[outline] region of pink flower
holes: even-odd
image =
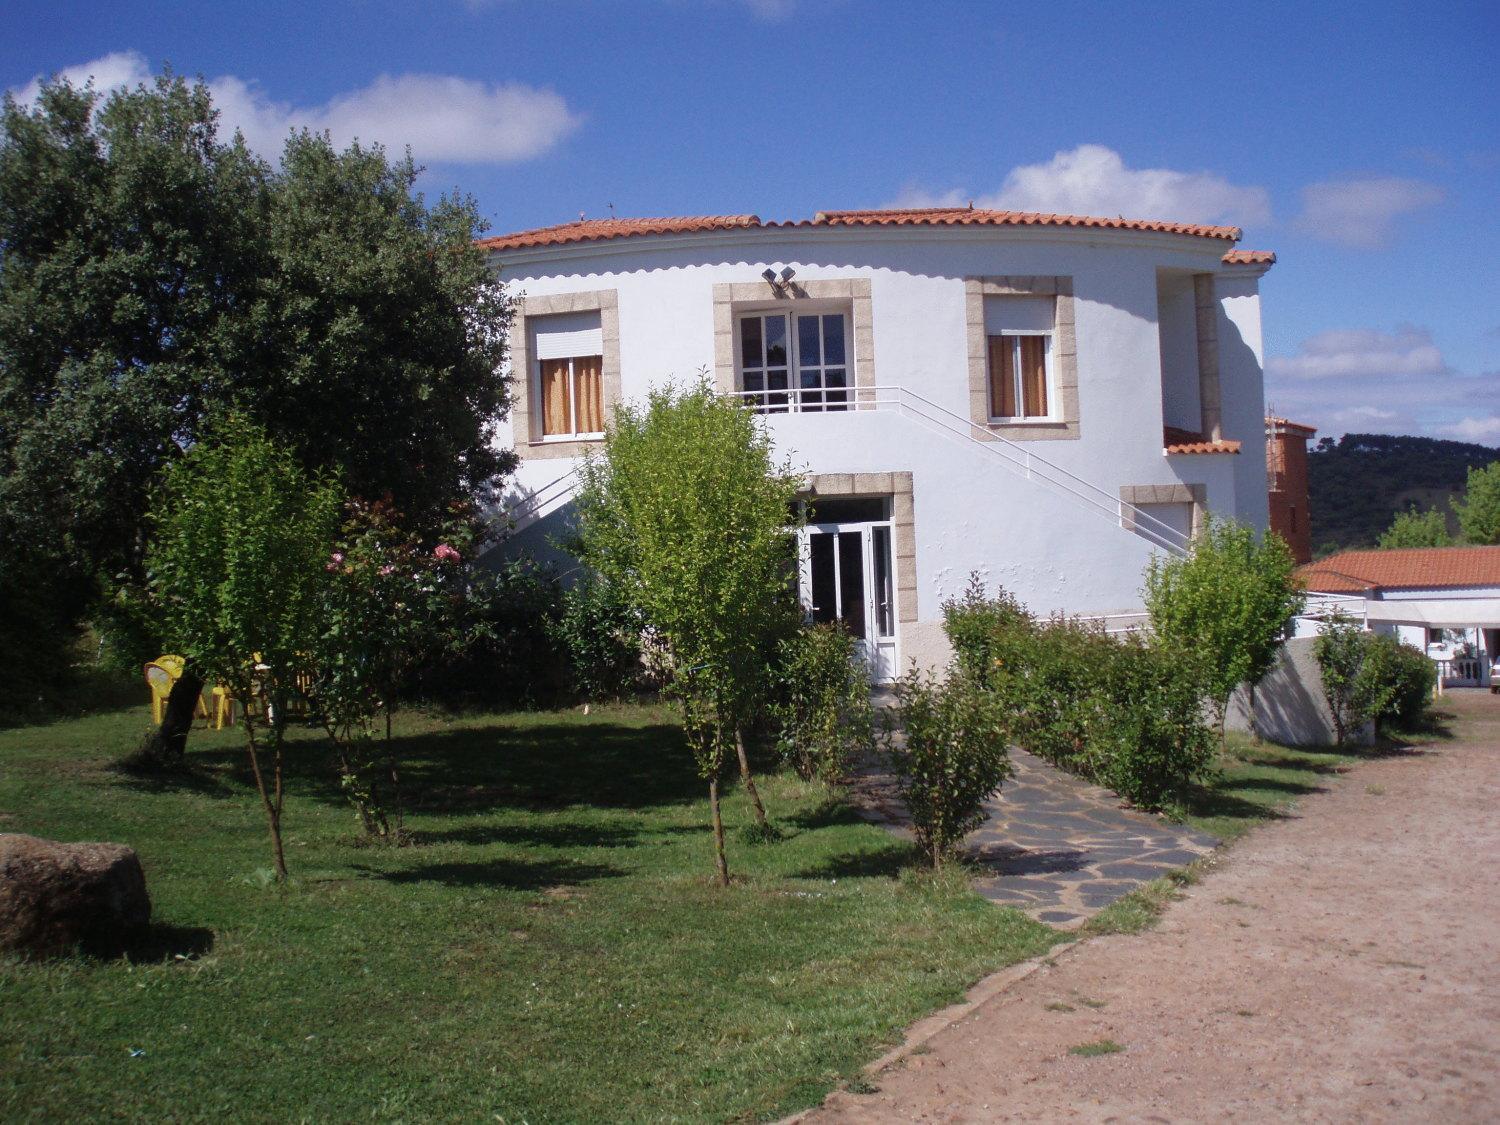
[[[457,560],[461,557],[459,552],[446,543],[439,543],[433,552],[434,557],[440,560]]]
[[[390,565],[386,565],[379,568],[378,573],[380,577],[388,576],[394,572],[394,566]]]

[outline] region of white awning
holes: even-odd
[[[1500,627],[1500,598],[1448,598],[1444,599],[1381,600],[1371,599],[1366,602],[1366,618],[1371,623],[1422,625],[1447,628]]]

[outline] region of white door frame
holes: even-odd
[[[898,667],[898,626],[895,596],[899,585],[895,569],[893,520],[810,523],[798,530],[799,599],[806,613],[812,614],[811,540],[814,535],[834,535],[832,558],[834,569],[833,582],[835,602],[833,615],[836,620],[844,620],[842,565],[837,536],[857,533],[860,537],[860,563],[862,572],[864,635],[858,639],[861,655],[865,659],[873,682],[887,682],[895,678]],[[886,611],[890,627],[889,635],[880,635],[880,594],[875,565],[874,539],[876,529],[884,529],[888,560],[889,601]]]

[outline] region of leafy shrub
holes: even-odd
[[[1065,770],[1104,784],[1142,807],[1157,808],[1211,764],[1213,746],[1202,716],[1200,687],[1191,662],[1166,644],[1150,644],[1135,636],[1115,636],[1087,624],[1060,616],[1041,623],[1002,590],[990,599],[977,579],[972,579],[962,598],[944,604],[945,627],[956,651],[958,665],[997,696],[1016,743]]]
[[[1322,624],[1313,650],[1324,681],[1325,696],[1333,714],[1336,738],[1343,744],[1351,730],[1365,722],[1409,728],[1418,724],[1424,715],[1436,680],[1436,666],[1424,653],[1388,635],[1367,633],[1351,617],[1337,613]]]
[[[1371,717],[1379,724],[1389,723],[1399,728],[1409,729],[1419,724],[1426,712],[1436,681],[1436,665],[1423,652],[1388,635],[1369,635],[1362,677],[1361,691],[1368,697]]]
[[[553,572],[527,558],[509,559],[492,568],[480,564],[457,566],[451,573],[447,621],[441,633],[442,643],[416,677],[416,694],[424,700],[451,708],[496,709],[549,706],[567,695],[567,656],[557,638],[563,598]]]
[[[1010,772],[1005,714],[997,696],[955,664],[944,683],[915,670],[895,684],[899,722],[904,738],[891,737],[887,748],[920,845],[937,869],[967,833],[984,821],[983,802],[999,788]]]
[[[554,630],[556,639],[566,657],[574,691],[585,700],[615,699],[629,694],[639,686],[643,677],[640,628],[636,617],[606,584],[596,579],[585,579],[565,592]]]
[[[1336,742],[1341,745],[1347,741],[1350,733],[1371,718],[1367,693],[1369,681],[1362,677],[1366,654],[1366,635],[1356,620],[1341,612],[1336,612],[1319,624],[1319,634],[1313,645],[1314,657],[1320,668],[1324,694],[1333,723]]]
[[[874,716],[869,697],[869,676],[864,661],[859,657],[855,638],[843,628],[832,624],[814,624],[798,630],[783,640],[778,651],[776,697],[769,710],[777,732],[777,749],[782,758],[806,781],[816,777],[832,783],[842,779],[854,757],[874,744]]]

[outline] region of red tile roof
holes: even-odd
[[[1238,454],[1243,444],[1237,440],[1222,439],[1217,441],[1208,440],[1205,435],[1174,427],[1169,426],[1164,428],[1163,441],[1166,454]]]
[[[567,223],[478,240],[477,245],[485,249],[515,249],[613,239],[633,236],[751,228],[763,226],[756,215],[688,216],[687,217],[583,219]]]
[[[1226,264],[1233,265],[1273,265],[1277,260],[1275,252],[1270,251],[1234,249],[1225,254],[1221,260]]]
[[[754,215],[587,219],[478,240],[479,247],[495,250],[519,249],[649,235],[752,228],[805,228],[895,226],[1035,226],[1099,228],[1162,232],[1234,241],[1241,236],[1240,228],[1147,220],[964,208],[951,208],[821,211],[811,220],[764,222]]]
[[[1237,227],[1190,224],[1166,221],[1102,217],[951,207],[937,208],[825,211],[818,212],[812,225],[825,226],[945,226],[950,225],[1087,227],[1175,233],[1237,241],[1242,233]]]
[[[1267,433],[1270,434],[1273,430],[1293,434],[1299,437],[1311,438],[1317,434],[1317,428],[1293,422],[1285,418],[1268,415],[1265,419]]]
[[[1345,551],[1300,567],[1298,573],[1307,588],[1318,592],[1341,593],[1361,593],[1384,589],[1500,586],[1500,546],[1462,546],[1452,547]]]

